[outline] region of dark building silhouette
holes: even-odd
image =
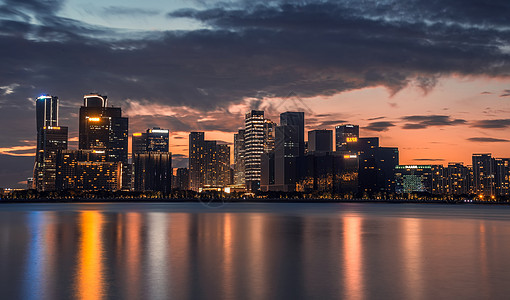
[[[172,180],[173,174],[172,169],[171,154],[169,151],[169,130],[155,127],[148,130],[144,133],[134,133],[132,137],[133,176],[134,177],[133,184],[135,190],[140,191],[158,191],[166,194],[170,192],[172,187]]]
[[[306,155],[305,162],[305,174],[297,185],[297,190],[303,192],[310,192],[314,191],[321,192],[325,192],[335,194],[341,194],[348,197],[354,197],[358,192],[358,155],[347,152],[310,152]]]
[[[308,132],[308,142],[307,153],[325,153],[333,151],[333,130],[314,130]]]
[[[134,186],[135,190],[140,191],[158,191],[167,194],[171,192],[172,184],[172,157],[170,152],[156,151],[148,151],[146,152],[138,153],[133,155],[134,171],[135,175]]]
[[[305,172],[304,165],[304,154],[305,150],[304,133],[304,112],[285,112],[280,115],[280,126],[276,126],[275,143],[274,151],[269,151],[260,158],[264,160],[263,166],[264,182],[264,190],[283,191],[288,192],[296,190],[296,185],[303,176]]]
[[[174,188],[177,190],[189,190],[189,169],[187,168],[177,168],[175,178]]]
[[[147,150],[147,133],[145,132],[142,133],[138,132],[132,134],[132,155],[148,151]]]
[[[398,148],[386,147],[379,147],[379,138],[375,137],[369,137],[367,138],[358,138],[355,147],[359,157],[359,190],[363,196],[376,196],[382,193],[393,193],[395,190],[395,180],[394,176],[395,168],[399,163],[399,155]]]

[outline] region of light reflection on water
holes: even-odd
[[[0,205],[0,293],[3,299],[105,299],[110,298],[133,299],[289,299],[315,298],[320,299],[405,299],[456,298],[469,299],[506,298],[510,291],[506,283],[510,273],[510,262],[507,258],[510,247],[510,208],[423,205],[417,206],[373,204],[301,204],[227,205],[221,209],[205,210],[197,204],[178,205],[126,204],[84,205],[55,204],[43,206]]]

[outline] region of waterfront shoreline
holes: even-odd
[[[324,199],[316,198],[296,199],[274,198],[251,198],[247,199],[239,198],[218,198],[210,199],[188,198],[100,198],[56,198],[54,199],[0,199],[0,204],[33,203],[121,203],[297,203],[295,204],[304,203],[378,203],[401,204],[460,204],[505,205],[510,205],[510,202],[492,201],[460,200],[410,199],[412,200],[402,199],[364,199],[360,198],[348,199]]]

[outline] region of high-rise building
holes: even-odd
[[[35,188],[40,191],[51,191],[56,189],[56,164],[59,151],[67,149],[68,135],[68,128],[63,126],[59,126],[58,119],[58,97],[48,95],[44,95],[37,98],[36,103],[36,118],[37,140],[36,155],[34,171],[34,180]]]
[[[338,152],[308,152],[305,161],[305,167],[306,173],[297,184],[297,190],[303,192],[312,192],[310,191],[325,192],[354,197],[358,191],[358,155]]]
[[[105,151],[108,162],[122,162],[122,187],[129,190],[131,179],[131,168],[128,163],[128,118],[122,116],[121,108],[107,106],[107,97],[97,94],[84,95],[84,102],[80,109],[79,120],[79,149],[86,150],[90,150]]]
[[[107,162],[106,152],[102,150],[63,150],[58,157],[57,166],[57,177],[56,181],[58,190],[76,189],[95,191],[99,190],[106,191],[115,191],[121,189],[122,177],[122,162]]]
[[[308,132],[308,153],[325,153],[333,151],[333,137],[332,130],[314,130]]]
[[[366,138],[357,138],[356,145],[352,147],[359,156],[359,189],[363,196],[376,196],[381,193],[393,193],[395,190],[395,185],[394,172],[395,168],[399,163],[399,155],[398,148],[386,147],[379,147],[379,138],[375,137],[368,137]]]
[[[239,128],[238,133],[234,134],[234,184],[239,185],[245,185],[245,130]]]
[[[264,141],[265,134],[264,127],[265,120],[263,111],[253,110],[245,114],[245,136],[244,140],[245,144],[245,181],[247,190],[251,191],[260,189],[260,178],[261,156],[264,151],[265,139]]]
[[[44,127],[53,127],[58,126],[58,105],[59,101],[57,96],[45,95],[41,95],[43,96],[38,97],[36,101],[36,126],[38,131]]]
[[[205,166],[204,179],[204,186],[219,187],[224,187],[231,184],[230,167],[230,147],[226,143],[219,141],[207,141],[206,139],[205,144],[204,162]]]
[[[268,152],[274,150],[275,144],[275,138],[276,128],[277,124],[268,119],[264,119],[264,152]]]
[[[171,154],[169,151],[169,130],[155,127],[148,130],[144,133],[134,133],[132,139],[132,153],[134,169],[133,174],[134,179],[133,185],[135,190],[140,191],[158,191],[166,194],[170,192],[172,187],[171,183],[173,175],[172,169]]]
[[[446,170],[443,165],[432,165],[431,167],[432,177],[432,182],[431,193],[434,194],[444,194],[446,190],[447,181],[446,174]]]
[[[38,142],[36,158],[36,168],[35,181],[37,190],[42,191],[52,191],[56,189],[56,178],[57,158],[60,151],[67,149],[68,135],[68,127],[55,126],[51,127],[43,126],[39,131],[38,138]]]
[[[495,182],[496,194],[502,196],[506,196],[510,195],[510,158],[496,158],[494,162],[495,166]]]
[[[146,152],[138,153],[133,155],[134,169],[135,176],[134,185],[135,190],[140,191],[158,191],[167,194],[171,192],[172,184],[172,164],[171,153],[166,151],[148,151]]]
[[[190,132],[189,137],[189,166],[190,188],[192,190],[197,191],[203,186],[204,182],[204,178],[203,174],[205,173],[204,154],[205,143],[204,132]]]
[[[189,165],[190,187],[192,190],[199,191],[205,187],[223,187],[228,185],[231,183],[230,160],[230,148],[226,143],[218,141],[209,141],[204,139],[204,132],[191,132],[189,136]]]
[[[132,153],[133,155],[147,151],[147,133],[143,132],[143,133],[138,132],[132,134]]]
[[[469,174],[469,170],[467,166],[465,166],[461,163],[450,162],[446,170],[446,184],[445,193],[450,194],[456,195],[469,194],[470,192]]]
[[[425,192],[432,193],[432,165],[397,165],[395,169],[396,193],[402,193]]]
[[[494,160],[489,152],[485,154],[472,154],[473,174],[473,179],[474,191],[475,193],[487,196],[491,196],[495,195],[495,183],[494,179],[495,175],[494,164]]]
[[[359,135],[359,125],[345,124],[347,125],[340,125],[335,127],[336,151],[355,151],[357,146]]]
[[[176,172],[174,188],[178,190],[189,190],[189,169],[187,168],[177,168]]]
[[[147,151],[152,152],[169,152],[169,129],[162,129],[158,127],[154,127],[153,129],[147,129],[146,135],[147,143]]]
[[[280,126],[276,127],[275,150],[274,161],[275,183],[274,190],[289,192],[296,190],[296,184],[304,175],[305,170],[303,169],[305,145],[304,138],[304,112],[285,112],[280,115]]]

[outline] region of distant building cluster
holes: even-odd
[[[223,141],[205,140],[205,132],[190,132],[189,137],[189,167],[173,169],[169,142],[170,134],[169,130],[156,127],[132,134],[131,156],[128,152],[128,118],[122,116],[121,108],[108,106],[107,97],[97,94],[85,95],[79,113],[79,141],[77,150],[68,150],[68,127],[59,125],[58,116],[59,101],[57,96],[44,95],[37,98],[36,107],[37,143],[33,178],[28,179],[29,187],[42,191],[59,191],[71,189],[90,191],[154,191],[168,194],[173,190],[267,192],[305,192],[358,197],[411,193],[425,193],[442,195],[510,196],[510,158],[494,158],[489,154],[473,154],[471,166],[450,162],[447,166],[437,165],[399,165],[399,148],[379,146],[379,137],[360,137],[358,124],[341,124],[332,129],[321,129],[305,132],[305,112],[285,112],[280,115],[279,124],[265,117],[264,111],[252,110],[245,114],[244,126],[234,136],[232,163],[230,146]]]

